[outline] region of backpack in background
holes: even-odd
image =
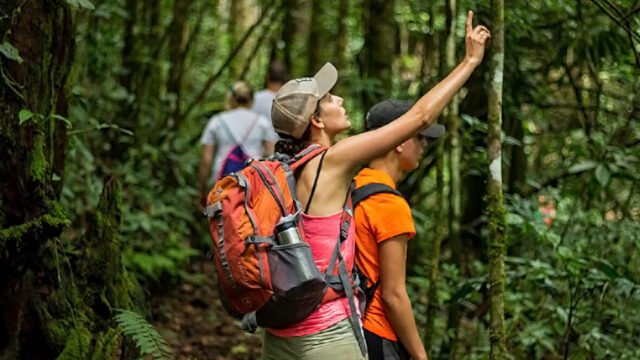
[[[251,157],[247,155],[243,147],[244,144],[248,138],[258,121],[260,115],[256,115],[256,117],[251,125],[248,129],[241,141],[238,141],[222,117],[220,117],[220,124],[226,134],[235,144],[222,161],[219,168],[215,179],[218,180],[227,175],[241,170],[246,167],[247,163],[251,158]]]

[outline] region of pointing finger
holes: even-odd
[[[473,15],[473,11],[469,11],[468,14],[466,21],[466,33],[469,34],[473,31],[472,25]]]

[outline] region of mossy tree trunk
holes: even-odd
[[[132,308],[133,295],[138,289],[123,270],[119,255],[119,208],[117,187],[112,184],[106,188],[98,210],[82,243],[65,243],[60,236],[69,222],[59,202],[68,140],[66,119],[68,106],[66,90],[74,52],[74,28],[72,11],[65,0],[34,1],[6,0],[0,4],[0,13],[11,16],[0,24],[4,51],[0,53],[0,67],[4,76],[0,79],[0,153],[4,154],[0,166],[0,299],[0,359],[51,359],[112,358],[120,349],[121,338],[117,329],[110,327],[113,307]]]
[[[453,260],[457,267],[462,271],[463,265],[461,240],[460,236],[461,206],[461,149],[459,129],[459,102],[457,94],[446,109],[446,121],[447,125],[449,157],[449,169],[450,173],[449,180],[449,216],[448,221],[450,246]],[[445,7],[446,28],[447,30],[445,44],[444,65],[445,73],[452,71],[456,64],[456,38],[457,8],[456,0],[447,0]],[[457,359],[457,353],[458,329],[461,315],[459,303],[455,301],[450,304],[448,318],[448,329],[454,333],[446,345],[444,350],[449,353],[449,359]]]
[[[491,307],[490,308],[490,341],[491,345],[490,358],[494,360],[505,359],[507,354],[505,340],[504,317],[504,294],[505,280],[504,267],[505,245],[505,213],[502,189],[502,144],[501,139],[504,48],[504,0],[492,0],[491,17],[492,45],[490,57],[490,74],[491,83],[489,92],[488,111],[488,150],[489,172],[487,191],[487,214],[489,230],[489,251],[490,271],[489,278]]]
[[[437,196],[434,222],[435,226],[429,254],[430,260],[430,267],[428,297],[428,303],[427,318],[424,335],[424,343],[427,353],[431,353],[432,344],[434,344],[435,320],[440,303],[438,296],[438,284],[440,280],[439,267],[440,253],[441,243],[446,234],[445,227],[439,225],[445,222],[446,210],[445,212],[446,197],[444,176],[445,166],[445,138],[437,140],[436,181],[436,186]]]
[[[427,316],[423,343],[428,354],[432,353],[431,349],[435,343],[435,321],[440,305],[438,294],[438,285],[440,281],[439,267],[441,244],[447,233],[446,227],[440,225],[446,223],[447,213],[447,188],[445,184],[446,154],[445,147],[446,135],[436,141],[436,203],[434,219],[435,226],[429,253],[430,263]],[[438,12],[438,6],[432,1],[429,5],[429,25],[430,33],[425,35],[423,57],[421,66],[423,81],[421,92],[426,92],[433,83],[435,78],[443,77],[439,70],[443,67],[438,63],[443,57],[438,48],[440,34],[434,30],[435,23],[434,19]],[[442,117],[439,121],[443,121]]]

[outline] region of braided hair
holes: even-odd
[[[310,144],[309,140],[310,136],[310,126],[305,131],[302,137],[298,139],[286,134],[278,133],[280,138],[275,147],[275,152],[285,155],[289,157],[292,157],[306,148]]]

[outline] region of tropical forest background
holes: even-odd
[[[260,355],[260,334],[244,334],[222,310],[215,285],[215,271],[206,255],[211,246],[206,223],[196,206],[200,135],[209,116],[224,109],[224,98],[231,82],[242,78],[261,90],[270,60],[279,59],[288,65],[291,78],[311,75],[329,60],[341,73],[335,93],[343,97],[356,133],[362,131],[364,111],[373,103],[390,97],[414,100],[438,82],[464,55],[464,21],[467,10],[475,10],[475,22],[489,27],[494,35],[484,61],[439,120],[447,126],[447,135],[431,146],[421,166],[399,185],[412,206],[418,234],[409,244],[408,284],[416,319],[431,359],[485,359],[491,357],[492,334],[502,336],[510,359],[640,359],[640,0],[442,0],[438,1],[390,0],[2,0],[0,10],[0,359],[106,359],[139,357],[194,359],[257,359]],[[502,98],[496,105],[502,120],[502,196],[488,196],[490,92],[501,78]],[[504,263],[504,295],[492,298],[490,275],[496,260]],[[500,300],[504,309],[504,335],[492,332],[491,299]],[[490,69],[492,60],[502,56],[504,66]],[[504,249],[504,257],[494,258],[496,249]]]

